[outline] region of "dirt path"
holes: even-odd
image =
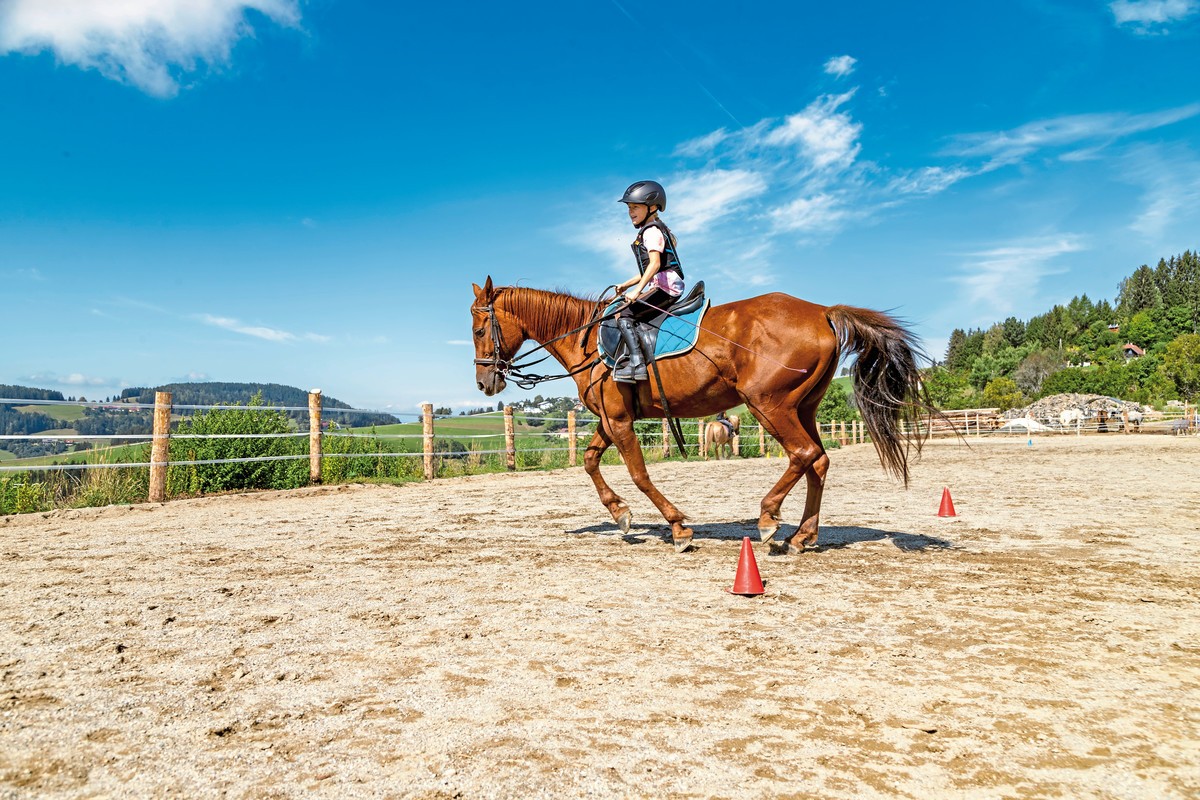
[[[833,452],[819,552],[758,559],[768,593],[757,599],[729,596],[742,535],[753,535],[759,499],[783,469],[778,459],[652,466],[657,484],[693,516],[699,550],[675,557],[660,519],[618,466],[606,472],[635,509],[635,530],[624,538],[608,520],[582,470],[472,477],[418,485],[333,487],[0,519],[0,797],[543,797],[588,796],[771,797],[1200,797],[1200,438],[1113,436],[1044,438],[928,448],[908,492],[886,479],[869,445]],[[935,517],[943,485],[951,487],[958,518]],[[802,507],[802,488],[783,508],[793,525]]]

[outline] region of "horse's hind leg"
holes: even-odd
[[[819,441],[798,418],[785,413],[772,418],[753,409],[755,414],[788,455],[789,464],[783,475],[762,500],[758,527],[761,542],[769,541],[780,527],[780,511],[783,501],[801,478],[808,475],[809,491],[801,526],[787,541],[801,548],[816,541],[821,497],[828,460]]]
[[[612,438],[604,431],[603,426],[599,426],[584,454],[584,469],[592,480],[598,493],[601,502],[608,510],[624,534],[629,531],[632,519],[632,512],[623,499],[613,491],[604,479],[600,471],[600,462],[604,453],[612,443]]]

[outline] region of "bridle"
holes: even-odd
[[[473,360],[477,366],[481,365],[490,366],[506,378],[512,367],[511,362],[500,357],[501,349],[503,345],[501,328],[493,305],[489,303],[485,308],[489,316],[489,326],[493,349],[490,357],[481,359],[477,358]]]
[[[494,304],[490,303],[482,308],[489,314],[488,327],[492,342],[492,353],[487,357],[473,359],[476,366],[488,366],[507,380],[524,389],[529,389],[543,382],[569,377],[588,371],[601,362],[599,351],[594,359],[577,368],[560,375],[542,375],[528,372],[529,368],[551,357],[549,353],[533,362],[517,363],[512,359],[505,359],[500,356],[504,348],[501,328]],[[586,330],[615,315],[619,308],[608,314],[601,314],[602,309],[610,300],[606,301],[602,297],[588,322],[538,345],[523,355],[522,361],[552,343]]]

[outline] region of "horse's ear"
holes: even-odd
[[[492,280],[490,276],[488,276],[483,287],[473,283],[473,289],[477,300],[485,302],[485,303],[490,301],[494,292]]]

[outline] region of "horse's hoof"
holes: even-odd
[[[774,535],[779,529],[779,525],[776,523],[766,527],[759,526],[758,530],[760,538],[760,542],[764,543],[770,541]]]
[[[628,533],[631,527],[632,515],[630,509],[626,508],[616,518],[616,522],[623,533]]]

